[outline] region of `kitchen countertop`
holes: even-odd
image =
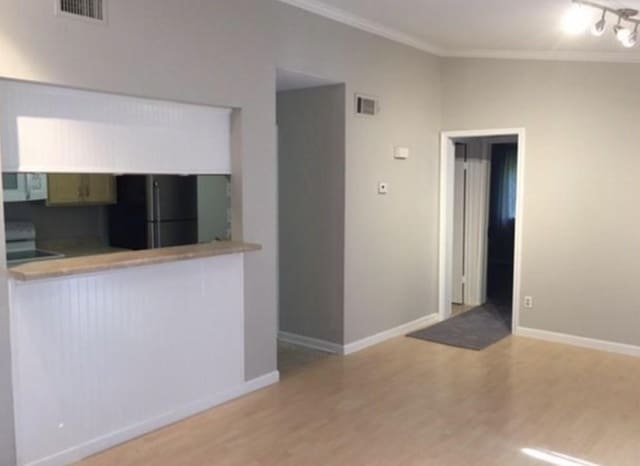
[[[65,258],[70,258],[90,256],[107,254],[119,252],[133,252],[132,250],[105,246],[98,246],[94,247],[90,246],[83,246],[79,247],[55,248],[43,248],[43,249],[63,254]]]
[[[38,249],[62,254],[67,258],[97,255],[118,252],[130,251],[131,250],[106,245],[104,239],[89,237],[91,238],[74,239],[52,240],[38,241],[37,244]]]
[[[9,277],[19,281],[28,281],[104,271],[193,259],[219,256],[261,250],[261,245],[232,241],[218,241],[209,243],[147,250],[118,252],[96,255],[50,260],[23,264],[8,268]]]

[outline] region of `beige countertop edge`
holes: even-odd
[[[261,249],[261,245],[241,242],[226,241],[139,251],[128,251],[78,257],[33,262],[8,268],[9,277],[18,281],[27,281],[76,275],[97,272],[187,260],[257,251]]]

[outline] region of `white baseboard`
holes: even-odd
[[[354,353],[392,338],[406,334],[434,324],[440,321],[440,317],[438,313],[434,313],[391,329],[379,333],[346,345],[343,348],[343,354],[347,355]]]
[[[292,344],[316,350],[318,350],[334,354],[343,354],[343,346],[337,343],[327,341],[304,336],[287,332],[281,331],[278,334],[278,339],[283,342]]]
[[[276,370],[245,382],[241,387],[237,387],[240,389],[237,395],[232,398],[237,398],[279,382],[280,378],[279,371]]]
[[[226,402],[245,395],[275,383],[279,382],[279,371],[275,371],[256,378],[206,399],[197,401],[183,407],[148,420],[122,429],[73,447],[45,458],[28,463],[24,463],[18,459],[18,464],[26,466],[62,466],[79,461],[89,456],[184,419],[215,407]]]
[[[636,346],[627,344],[589,338],[537,329],[522,327],[516,328],[516,335],[519,336],[533,338],[558,343],[610,352],[640,357],[640,346]]]
[[[440,321],[439,313],[429,315],[399,326],[379,333],[346,345],[342,345],[335,343],[286,332],[280,331],[278,335],[279,340],[284,342],[293,344],[338,355],[348,355],[388,340],[434,324]]]

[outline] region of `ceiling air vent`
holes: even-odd
[[[356,94],[356,114],[364,116],[375,116],[378,112],[379,109],[378,102],[375,98]]]
[[[61,14],[86,19],[98,21],[104,21],[105,19],[104,4],[105,0],[57,0],[58,4],[58,12]]]

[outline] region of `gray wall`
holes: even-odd
[[[344,240],[345,145],[345,85],[337,85],[311,89],[281,92],[277,96],[279,208],[279,274],[280,330],[340,344],[343,344]]]
[[[448,130],[517,127],[526,127],[526,164],[523,230],[522,294],[535,297],[535,309],[521,311],[522,326],[636,345],[640,345],[640,297],[636,291],[640,267],[638,243],[640,232],[637,203],[640,196],[638,145],[638,122],[640,118],[640,65],[463,59],[443,59],[443,127]]]
[[[276,3],[274,10],[276,19],[276,65],[281,68],[346,83],[346,116],[345,285],[345,343],[350,343],[419,318],[437,311],[438,158],[441,107],[439,59],[424,53],[282,4]],[[356,117],[353,110],[356,91],[380,98],[381,112],[376,118]],[[411,156],[407,161],[397,161],[392,158],[394,145],[410,146]],[[377,195],[378,181],[390,182],[390,193],[386,196]]]

